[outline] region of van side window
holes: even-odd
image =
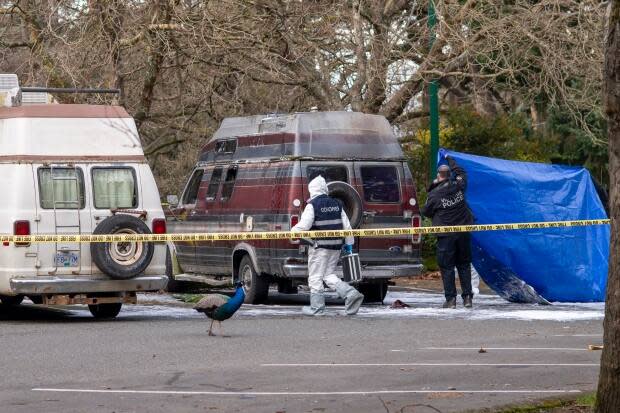
[[[328,182],[337,181],[348,182],[348,176],[346,167],[342,165],[312,165],[307,167],[306,171],[306,175],[309,181],[320,175]]]
[[[238,167],[234,166],[228,169],[222,188],[221,198],[220,199],[224,201],[230,198],[233,192],[237,174]]]
[[[79,168],[52,168],[38,168],[39,194],[41,209],[81,209],[85,207],[84,186],[84,179],[82,170]]]
[[[228,140],[221,140],[216,142],[215,145],[215,153],[220,154],[230,154],[235,152],[237,145],[237,140],[235,139],[230,139]]]
[[[385,203],[395,203],[400,201],[400,189],[398,173],[396,168],[392,166],[363,166],[359,169],[361,170],[364,198],[366,202]]]
[[[197,196],[202,178],[204,173],[204,169],[196,169],[192,175],[187,186],[187,190],[183,196],[182,203],[185,205],[191,205],[196,203]]]
[[[215,200],[219,187],[221,180],[222,173],[222,169],[223,168],[219,167],[214,169],[212,173],[207,191],[206,198],[207,201],[211,201]]]
[[[92,169],[93,193],[94,205],[96,209],[134,208],[138,207],[137,185],[135,172],[133,168],[123,167],[97,167]]]

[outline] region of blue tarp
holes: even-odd
[[[610,225],[584,227],[481,232],[472,233],[473,264],[485,282],[500,295],[510,301],[519,302],[583,302],[604,301],[607,276],[610,235]],[[476,218],[476,224],[488,224],[593,219],[603,219],[607,217],[589,173],[585,168],[503,160],[447,151],[468,173],[467,201]]]

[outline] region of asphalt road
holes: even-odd
[[[84,309],[66,311],[27,305],[0,313],[0,412],[8,412],[349,412],[455,412],[551,397],[561,397],[595,389],[600,353],[587,350],[587,345],[602,341],[602,319],[589,317],[577,321],[528,320],[515,312],[538,311],[539,307],[524,310],[492,298],[472,311],[435,310],[439,296],[415,297],[419,304],[402,312],[379,306],[365,308],[360,317],[339,316],[340,307],[330,307],[331,316],[315,319],[299,317],[296,302],[248,307],[222,325],[226,336],[207,337],[208,322],[190,309],[162,304],[129,308],[115,321],[94,321]],[[502,310],[516,316],[478,317],[476,313]]]

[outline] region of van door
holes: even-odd
[[[196,206],[200,187],[204,174],[204,168],[198,168],[193,171],[181,197],[179,205],[172,211],[174,218],[169,224],[171,232],[180,233],[188,233],[201,232],[200,222],[197,217],[197,211]],[[196,242],[175,242],[177,258],[181,267],[184,271],[193,273],[197,272],[196,261]]]
[[[47,165],[39,164],[33,166],[33,175],[36,180],[36,198],[38,213],[36,228],[36,234],[88,234],[92,232],[91,207],[86,183],[86,165],[77,165],[61,164]],[[92,273],[89,244],[59,242],[55,243],[37,243],[37,275],[58,275],[87,276]]]
[[[354,168],[355,172],[356,189],[362,198],[364,215],[362,221],[361,228],[382,228],[410,226],[411,217],[405,217],[403,205],[404,201],[403,183],[405,182],[405,174],[402,162],[355,162]],[[411,243],[410,236],[404,237],[366,238],[355,239],[358,245],[360,257],[364,263],[389,264],[390,262],[402,260],[405,245]]]
[[[142,192],[141,181],[138,169],[131,165],[115,164],[110,165],[94,165],[90,166],[89,171],[90,177],[86,188],[90,187],[91,197],[91,208],[93,216],[93,229],[96,229],[97,225],[107,218],[113,215],[115,210],[128,210],[135,211],[139,214],[145,214],[142,202]],[[102,272],[94,265],[93,270],[94,274]]]
[[[192,228],[197,228],[192,232],[199,232],[203,233],[214,232],[221,232],[221,212],[219,198],[221,182],[225,179],[226,169],[221,166],[207,169],[203,179],[206,184],[200,187],[198,194],[194,213],[188,218],[192,224]],[[228,262],[228,257],[222,257],[222,250],[223,247],[220,242],[199,242],[195,244],[194,267],[196,273],[208,275],[221,274],[220,268],[223,261]]]

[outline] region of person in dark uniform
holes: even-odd
[[[467,176],[465,170],[459,166],[453,158],[448,155],[443,155],[448,164],[439,165],[437,177],[428,189],[428,199],[421,212],[425,216],[432,219],[433,226],[444,226],[469,225],[473,224],[474,218],[466,202],[465,193],[467,182]],[[471,261],[471,243],[470,234],[466,232],[457,233],[437,234],[437,260],[441,271],[446,301],[442,308],[456,308],[456,299],[455,266],[458,271],[462,292],[463,303],[466,308],[472,308]]]

